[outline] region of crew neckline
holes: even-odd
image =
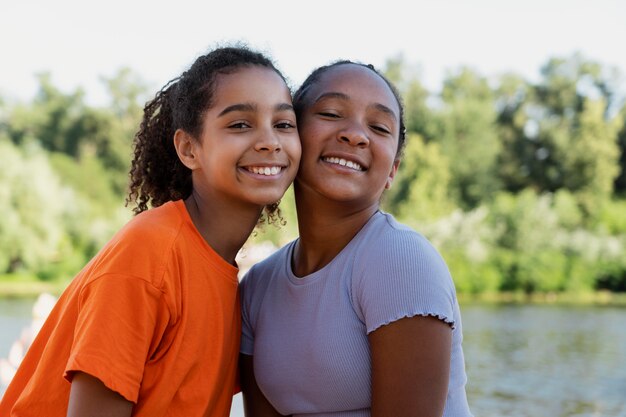
[[[380,209],[373,213],[367,221],[348,243],[341,250],[330,262],[318,270],[304,276],[299,277],[294,274],[292,264],[295,248],[300,239],[299,237],[290,243],[286,254],[287,260],[285,263],[286,275],[291,283],[298,286],[305,285],[318,281],[320,277],[326,276],[325,271],[333,265],[338,260],[344,257],[349,248],[357,244],[359,236],[365,232],[379,215],[383,215]]]
[[[239,267],[230,263],[217,253],[212,247],[202,236],[194,224],[188,211],[184,203],[184,200],[180,199],[172,202],[179,212],[186,226],[192,229],[193,233],[192,233],[203,255],[214,263],[212,264],[228,275],[233,275],[237,278],[239,271]]]

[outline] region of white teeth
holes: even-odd
[[[281,172],[282,168],[282,167],[277,166],[273,166],[271,167],[248,167],[247,169],[252,172],[256,174],[268,176],[276,175]]]
[[[324,157],[323,160],[330,163],[337,164],[356,170],[361,171],[363,170],[361,166],[358,163],[351,161],[346,160],[342,158],[332,157]]]

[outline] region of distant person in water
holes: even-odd
[[[467,417],[471,416],[465,393],[466,377],[462,347],[461,317],[453,282],[443,259],[427,240],[380,209],[381,196],[392,184],[399,166],[405,139],[402,104],[396,88],[371,66],[344,61],[316,69],[295,94],[294,101],[302,146],[302,159],[294,186],[300,237],[254,267],[242,280],[243,331],[241,353],[241,378],[245,410],[248,416],[349,417]]]
[[[300,146],[290,92],[282,75],[266,56],[240,46],[218,48],[198,58],[181,76],[168,83],[144,109],[143,121],[135,140],[128,202],[136,202],[135,216],[83,269],[64,292],[28,352],[0,403],[0,416],[146,416],[203,416],[228,417],[237,383],[236,379],[241,323],[236,256],[266,208],[268,218],[274,218],[277,204],[296,174],[300,156]]]

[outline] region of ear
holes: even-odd
[[[396,159],[393,164],[385,185],[385,189],[390,189],[392,185],[394,179],[397,173],[400,164],[400,160]]]
[[[188,168],[192,170],[198,168],[199,164],[197,151],[198,145],[197,141],[188,133],[181,129],[177,129],[174,135],[174,146],[181,162]]]

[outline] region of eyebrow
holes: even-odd
[[[314,102],[314,104],[319,102],[325,99],[329,99],[350,100],[349,96],[343,93],[337,92],[329,92],[320,95]],[[397,121],[398,119],[396,114],[393,110],[386,106],[380,103],[375,103],[368,106],[368,107],[372,107],[379,111],[383,112],[383,113],[387,114]]]
[[[229,106],[224,109],[219,113],[218,117],[221,117],[229,113],[240,111],[241,112],[253,112],[257,110],[258,106],[253,103],[240,103]],[[273,107],[275,111],[292,111],[294,110],[292,105],[288,103],[280,103]]]
[[[379,103],[376,103],[371,106],[375,107],[378,110],[389,115],[395,120],[397,121],[397,117],[394,111],[388,107],[384,105]]]
[[[329,92],[322,94],[313,102],[316,103],[325,99],[330,99],[334,98],[342,100],[349,100],[350,98],[349,96],[343,93],[335,92]]]
[[[294,111],[294,108],[292,104],[288,103],[281,103],[277,105],[276,104],[275,109],[277,111]]]

